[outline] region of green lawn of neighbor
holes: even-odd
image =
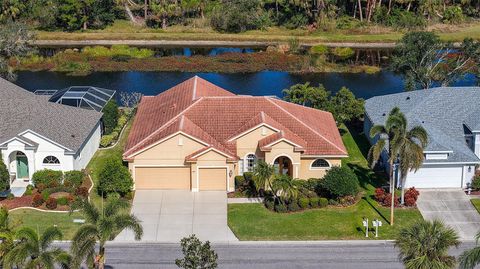
[[[362,217],[368,217],[371,225],[371,220],[376,218],[382,221],[383,225],[379,230],[379,239],[393,239],[398,229],[414,221],[423,218],[417,209],[395,209],[395,226],[389,226],[390,213],[389,208],[382,207],[371,197],[376,187],[385,183],[383,175],[374,173],[368,166],[364,155],[368,152],[369,144],[364,135],[353,131],[351,133],[347,128],[341,127],[342,138],[350,156],[343,160],[342,165],[347,165],[353,169],[359,178],[362,190],[366,195],[355,205],[343,208],[339,207],[331,207],[320,209],[308,210],[301,212],[281,214],[269,211],[261,204],[228,204],[228,224],[237,237],[241,240],[306,240],[365,239],[364,229],[362,225]],[[369,239],[373,238],[372,232]]]
[[[82,224],[74,223],[72,219],[83,219],[81,213],[76,212],[71,214],[67,213],[44,212],[31,209],[20,209],[9,212],[10,220],[12,226],[16,228],[23,227],[29,227],[40,233],[42,233],[46,228],[51,227],[55,225],[62,231],[63,235],[63,240],[68,240],[72,239],[74,234],[80,226]]]
[[[470,200],[472,204],[480,214],[480,198],[475,198]]]

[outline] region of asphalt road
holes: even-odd
[[[278,269],[283,268],[306,268],[367,269],[386,268],[390,269],[403,268],[397,257],[397,251],[390,242],[360,242],[332,242],[284,244],[280,243],[264,244],[260,243],[216,244],[212,246],[219,256],[218,267],[231,269],[244,268]],[[107,246],[107,268],[177,268],[174,264],[175,259],[182,256],[179,245],[175,244],[124,244],[114,243]],[[464,250],[473,247],[474,242],[466,242],[461,245],[459,249],[452,249],[451,254],[458,256]]]

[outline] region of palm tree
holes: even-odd
[[[298,185],[296,180],[287,175],[276,175],[272,185],[272,191],[274,192],[275,196],[279,197],[280,202],[285,203],[285,201],[293,199],[296,199],[298,194]]]
[[[480,232],[475,236],[476,242],[476,246],[473,248],[469,250],[464,251],[460,256],[459,259],[459,268],[462,269],[471,269],[475,268],[476,265],[480,264],[480,244],[479,246],[480,238]]]
[[[383,150],[388,149],[389,157],[389,161],[390,194],[392,193],[391,217],[390,224],[393,225],[394,219],[394,176],[393,172],[394,168],[394,162],[398,160],[400,163],[399,165],[402,184],[402,204],[404,193],[404,182],[409,171],[417,171],[422,164],[424,159],[423,150],[426,146],[428,142],[428,135],[424,128],[420,126],[416,126],[409,130],[407,128],[407,119],[397,106],[390,111],[385,125],[377,125],[372,127],[369,135],[373,138],[378,136],[378,140],[370,149],[368,155],[368,160],[372,168],[380,158]]]
[[[2,262],[5,255],[13,248],[14,244],[14,237],[15,235],[13,230],[10,225],[9,216],[8,210],[4,207],[0,207],[0,238],[1,242],[0,247],[0,263]]]
[[[420,220],[408,227],[402,228],[396,237],[395,243],[395,247],[398,247],[400,251],[399,258],[404,264],[406,269],[443,269],[454,268],[456,263],[454,256],[448,256],[448,249],[453,246],[458,247],[460,243],[457,233],[451,228],[444,225],[441,221],[435,220],[432,222]]]
[[[64,251],[59,248],[51,247],[52,242],[57,239],[62,239],[62,232],[56,227],[51,227],[46,229],[40,237],[33,229],[26,227],[20,229],[15,233],[15,237],[18,242],[14,244],[13,248],[3,257],[3,264],[4,268],[15,268],[19,267],[30,268],[55,268],[55,264],[60,264],[63,268],[70,263],[70,256]]]
[[[143,230],[139,220],[133,214],[125,213],[129,206],[129,202],[116,196],[112,196],[107,199],[104,207],[101,209],[97,208],[94,204],[86,200],[78,200],[72,206],[71,210],[80,209],[84,215],[86,223],[80,227],[72,239],[71,252],[74,257],[72,263],[75,267],[79,267],[84,260],[87,265],[98,265],[98,268],[104,268],[105,254],[105,246],[106,242],[114,239],[116,235],[124,229],[129,229],[134,232],[136,240],[140,240],[143,234]],[[96,251],[96,245],[98,241],[99,247],[98,254]]]

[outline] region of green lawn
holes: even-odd
[[[12,226],[16,228],[21,227],[29,227],[41,233],[47,228],[56,225],[62,231],[64,240],[72,239],[73,235],[81,224],[72,223],[74,218],[83,219],[82,215],[79,213],[73,213],[70,215],[69,213],[65,213],[43,212],[31,209],[20,209],[9,212],[10,217]]]
[[[368,217],[370,221],[376,218],[382,221],[384,225],[380,228],[379,239],[393,239],[395,232],[401,227],[422,218],[418,210],[414,209],[395,209],[395,225],[391,226],[387,223],[390,217],[389,208],[380,207],[371,197],[376,187],[384,183],[384,175],[376,174],[368,168],[367,162],[364,156],[368,150],[368,141],[363,135],[354,131],[350,132],[347,128],[341,127],[342,138],[349,153],[349,158],[345,159],[341,164],[350,166],[356,173],[359,178],[362,189],[365,194],[362,200],[354,206],[343,208],[329,208],[310,210],[294,213],[280,214],[269,211],[262,204],[228,204],[228,224],[237,237],[241,240],[306,240],[337,239],[365,239],[362,223],[362,217]]]
[[[170,27],[166,30],[149,28],[131,25],[128,21],[119,20],[105,29],[81,31],[71,33],[63,32],[57,32],[37,31],[37,38],[40,40],[193,40],[230,41],[253,41],[276,42],[288,42],[292,37],[296,37],[303,43],[338,42],[394,42],[398,40],[403,36],[404,32],[376,26],[350,30],[340,30],[336,29],[325,32],[323,31],[318,31],[311,33],[304,29],[296,29],[292,30],[276,27],[271,27],[264,31],[258,30],[248,31],[243,33],[235,34],[220,33],[213,30],[209,27],[197,28],[193,28],[189,26],[174,26]],[[448,25],[438,25],[430,28],[438,33],[442,39],[452,41],[461,41],[467,37],[476,37],[480,36],[480,25],[477,21],[469,24],[454,26]]]
[[[475,198],[470,200],[472,204],[480,214],[480,200],[479,198]]]

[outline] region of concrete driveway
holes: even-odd
[[[132,213],[138,217],[142,222],[144,233],[141,242],[153,242],[178,243],[184,237],[194,234],[202,240],[208,240],[211,242],[232,242],[238,240],[229,228],[227,224],[227,198],[226,193],[221,191],[201,192],[194,193],[189,191],[159,190],[136,190],[132,208]],[[130,242],[134,241],[133,233],[130,231],[122,231],[114,241],[121,242]]]
[[[456,230],[463,241],[464,240],[473,240],[476,233],[480,231],[480,215],[473,206],[470,201],[470,198],[461,190],[451,190],[434,189],[430,190],[420,190],[420,195],[417,202],[417,206],[425,220],[430,220],[439,219]]]

